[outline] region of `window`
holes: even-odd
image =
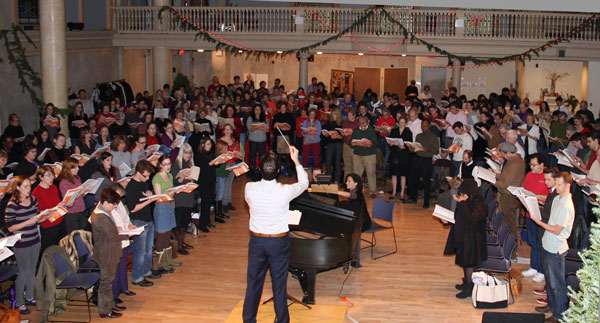
[[[39,11],[38,0],[18,0],[18,8],[17,6],[18,14],[18,23],[26,30],[30,30],[35,28],[33,27],[39,26]]]

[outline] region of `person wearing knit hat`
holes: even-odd
[[[455,223],[450,230],[444,252],[445,255],[455,255],[455,263],[463,268],[464,276],[463,283],[455,286],[461,292],[456,295],[457,298],[465,298],[471,296],[473,288],[473,283],[471,277],[475,266],[479,265],[487,259],[486,231],[487,223],[487,207],[480,193],[476,182],[472,179],[465,179],[458,189],[458,196],[453,197],[457,200],[457,204],[455,212]]]
[[[506,161],[501,171],[495,170],[497,177],[495,185],[498,190],[499,196],[498,198],[500,209],[504,214],[502,222],[510,224],[511,228],[510,233],[517,236],[517,219],[521,205],[515,196],[506,189],[510,186],[522,187],[524,182],[526,166],[524,160],[518,152],[517,148],[513,143],[507,142],[503,142],[499,147],[501,157]]]

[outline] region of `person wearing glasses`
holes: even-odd
[[[531,157],[529,163],[531,171],[526,174],[523,186],[523,188],[535,194],[539,202],[544,202],[550,191],[545,182],[544,173],[545,159],[543,155],[539,153],[535,153],[529,156]],[[530,217],[528,212],[525,219],[527,230],[527,242],[531,245],[530,262],[530,268],[522,272],[523,276],[528,277],[532,277],[533,281],[539,283],[544,281],[545,277],[543,271],[541,256],[541,249],[537,238],[538,234],[537,231],[542,230]]]
[[[131,159],[132,168],[135,168],[137,163],[141,160],[147,158],[145,157],[149,157],[150,154],[146,149],[147,140],[145,136],[141,135],[136,137],[133,145],[130,151],[131,155],[130,157]]]
[[[132,262],[132,273],[131,278],[132,284],[144,287],[149,287],[154,284],[146,279],[155,279],[160,278],[160,273],[152,272],[152,251],[154,243],[154,225],[152,215],[151,203],[155,202],[158,198],[156,197],[141,201],[141,199],[152,195],[151,185],[147,182],[154,169],[151,163],[146,160],[141,160],[136,165],[135,174],[126,186],[126,190],[125,199],[127,207],[130,211],[130,217],[131,221],[136,227],[145,226],[144,231],[139,235],[133,237],[133,242],[131,246]]]

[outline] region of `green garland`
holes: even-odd
[[[44,107],[44,102],[39,98],[35,88],[39,89],[41,86],[41,80],[37,72],[35,72],[29,63],[26,57],[24,48],[21,43],[19,35],[24,36],[28,43],[36,47],[32,40],[30,38],[19,26],[12,24],[12,28],[8,29],[0,30],[0,37],[4,40],[4,44],[7,54],[8,62],[14,65],[18,73],[19,83],[23,92],[27,91],[29,94],[33,103],[41,109]]]
[[[162,20],[162,15],[165,11],[169,11],[173,16],[173,21],[180,24],[180,27],[184,30],[194,30],[198,31],[195,37],[196,41],[199,37],[211,43],[216,43],[216,49],[228,51],[236,55],[245,53],[247,57],[251,56],[282,57],[293,54],[297,57],[302,53],[307,53],[311,50],[337,40],[341,37],[355,30],[366,22],[369,17],[378,12],[391,23],[399,27],[404,38],[403,40],[426,46],[429,51],[435,52],[448,58],[448,67],[453,67],[456,61],[460,62],[460,66],[465,66],[466,62],[473,62],[473,67],[482,65],[493,64],[501,65],[506,62],[517,60],[531,59],[533,55],[539,56],[539,52],[547,49],[576,35],[588,27],[594,25],[596,26],[596,30],[600,30],[600,19],[597,19],[599,14],[594,14],[582,24],[563,36],[554,40],[546,42],[544,45],[532,48],[522,53],[503,57],[495,57],[484,59],[471,56],[466,56],[456,55],[445,50],[427,41],[420,38],[396,19],[384,8],[370,8],[366,9],[363,15],[347,28],[332,36],[326,39],[304,47],[277,52],[275,51],[263,51],[247,48],[239,44],[230,41],[216,34],[203,29],[193,22],[184,17],[172,6],[163,6],[159,12],[159,20]]]
[[[182,16],[171,6],[163,6],[159,11],[158,15],[159,21],[162,21],[162,16],[165,11],[170,12],[173,16],[173,23],[179,23],[180,29],[187,30],[193,30],[197,31],[195,39],[201,38],[206,41],[212,43],[216,43],[216,50],[226,50],[236,55],[245,53],[247,57],[251,55],[258,57],[263,56],[272,57],[270,56],[281,57],[294,54],[298,57],[302,53],[307,53],[311,50],[337,40],[344,35],[352,32],[364,24],[368,18],[375,14],[376,9],[372,8],[366,9],[363,15],[348,27],[339,33],[326,39],[304,47],[279,52],[275,51],[259,51],[247,48],[241,45],[231,42],[216,34],[205,30],[200,27],[193,22]],[[242,53],[238,53],[241,49]]]
[[[450,66],[454,65],[454,61],[459,61],[461,66],[464,66],[467,61],[469,61],[476,65],[495,64],[501,65],[507,61],[516,60],[531,59],[533,54],[539,57],[539,51],[544,51],[561,41],[570,41],[565,37],[560,37],[553,41],[547,41],[544,45],[530,49],[522,53],[503,57],[495,57],[486,59],[482,59],[471,56],[462,56],[453,54],[431,43],[420,38],[410,31],[401,23],[397,20],[386,10],[382,7],[381,11],[384,16],[401,29],[405,40],[407,39],[412,43],[420,44],[426,46],[429,51],[433,51],[448,58],[448,65]],[[594,14],[585,21],[593,21],[600,26],[600,20],[597,19],[597,14]],[[578,33],[582,31],[585,27],[593,25],[591,24],[583,24],[583,27],[577,29]]]

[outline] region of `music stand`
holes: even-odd
[[[316,183],[320,185],[327,185],[332,183],[332,176],[327,174],[318,174],[320,175],[316,175]]]
[[[309,309],[313,309],[309,305],[304,303],[300,300],[292,296],[288,293],[287,295],[287,299],[291,301],[293,301],[287,305],[289,307],[295,303],[297,303]],[[264,305],[269,302],[272,301],[273,301],[273,296],[262,303],[262,305]]]

